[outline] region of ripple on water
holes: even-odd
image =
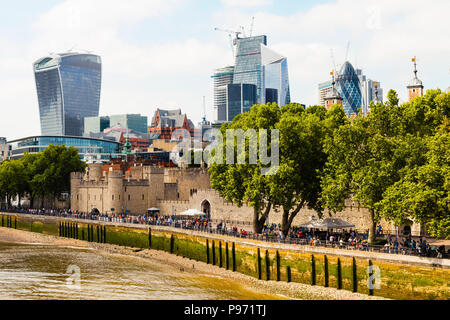
[[[196,299],[273,299],[277,296],[262,295],[251,291],[244,288],[237,282],[214,277],[214,282],[210,277],[186,273],[176,273],[171,269],[162,264],[134,257],[115,255],[102,254],[87,248],[60,247],[56,246],[0,243],[0,299],[150,299],[177,299],[181,300]],[[68,286],[66,281],[69,276],[66,272],[69,265],[77,265],[80,269],[80,289]]]

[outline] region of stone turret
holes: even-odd
[[[414,77],[409,83],[407,87],[408,91],[409,99],[410,102],[414,98],[423,96],[424,87],[421,80],[418,79],[417,74],[416,62],[416,58],[415,56],[412,60],[414,63]]]
[[[108,184],[107,191],[105,197],[105,206],[104,210],[109,214],[115,213],[117,214],[121,214],[123,210],[123,203],[124,199],[123,192],[123,176],[122,171],[118,170],[114,170],[109,172],[107,180]]]
[[[82,179],[83,179],[83,174],[79,172],[71,172],[70,175],[70,189],[71,187],[70,196],[70,208],[73,210],[80,210],[79,207],[79,196],[78,194]]]

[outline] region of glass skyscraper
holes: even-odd
[[[358,110],[362,107],[362,101],[361,86],[359,78],[354,69],[352,65],[347,61],[342,67],[337,78],[336,84],[336,88],[340,94],[343,99],[343,107],[345,112],[349,117],[353,114],[358,114]]]
[[[262,65],[261,54],[261,44],[267,45],[267,37],[264,35],[251,37],[241,38],[236,38],[236,56],[233,81],[233,84],[251,84],[256,85],[257,91],[257,103],[262,103],[263,99],[261,70]]]
[[[212,77],[214,81],[214,106],[217,110],[217,121],[221,122],[226,121],[227,115],[226,116],[227,93],[227,85],[233,83],[234,66],[227,66],[227,67],[216,69]]]
[[[41,135],[68,136],[83,136],[84,118],[89,117],[98,116],[99,112],[100,95],[101,87],[101,59],[98,55],[73,53],[64,53],[44,57],[36,61],[33,66],[34,70],[39,105],[41,129]]]
[[[256,102],[257,97],[256,96],[257,89],[255,85],[249,84],[228,84],[227,87],[227,103],[226,107],[227,121],[232,121],[235,116],[241,113],[248,112],[251,108]]]
[[[280,107],[290,103],[290,92],[288,75],[287,58],[270,49],[266,46],[261,44],[262,81],[262,97],[261,101],[264,103],[269,102],[273,102],[273,97],[267,97],[266,94],[270,92],[266,89],[277,89],[277,100],[275,101]]]

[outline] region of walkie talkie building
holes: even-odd
[[[44,57],[36,61],[33,66],[35,76],[40,115],[41,131],[41,135],[68,136],[83,136],[84,118],[89,117],[98,116],[99,112],[100,95],[101,87],[101,59],[98,55],[74,53],[64,53]]]

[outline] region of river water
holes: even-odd
[[[279,296],[261,294],[248,290],[236,282],[215,277],[199,275],[179,271],[174,268],[146,259],[121,255],[112,255],[89,249],[33,244],[21,244],[0,242],[0,299],[132,299],[145,299],[149,300],[168,299],[246,299],[250,300],[265,299],[279,299]]]

